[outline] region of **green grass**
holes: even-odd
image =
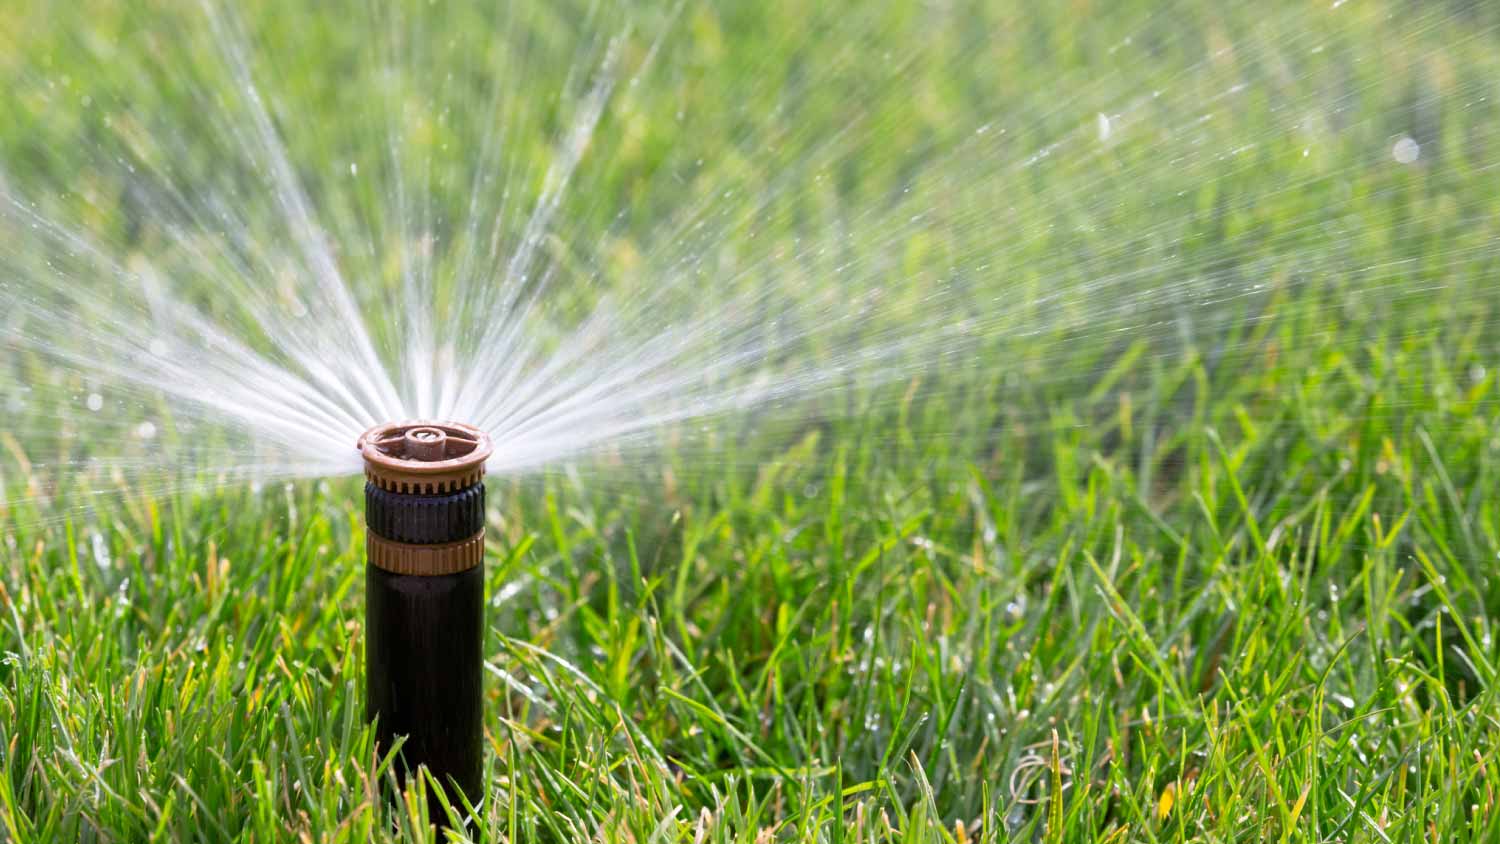
[[[999,289],[1018,304],[960,372],[923,368],[891,385],[832,396],[812,414],[716,422],[707,439],[489,484],[486,841],[870,844],[1029,841],[1493,841],[1499,839],[1500,465],[1495,220],[1500,219],[1496,111],[1469,96],[1496,79],[1500,40],[1488,6],[1446,3],[1423,28],[1385,19],[1435,5],[1354,2],[1346,19],[1282,9],[1271,32],[1255,28],[1260,13],[1184,8],[1157,22],[1160,62],[1094,95],[1127,94],[1148,80],[1176,80],[1166,125],[1190,119],[1184,103],[1239,77],[1265,96],[1207,131],[1210,145],[1263,141],[1262,159],[1222,171],[1198,158],[1176,174],[1154,156],[1189,145],[1143,140],[1102,163],[1064,151],[1055,167],[1006,185],[1008,215],[974,222],[963,199],[923,230],[867,243],[908,279],[1018,232],[1003,279],[974,274],[975,302]],[[217,489],[211,472],[138,490],[105,472],[41,465],[91,453],[75,397],[88,379],[5,345],[0,387],[34,386],[38,395],[0,429],[0,841],[401,841],[437,838],[420,789],[389,805],[362,710],[362,528],[357,480]],[[785,130],[793,162],[819,138],[779,124],[839,125],[846,95],[916,11],[895,11],[850,46],[848,73],[823,66],[816,92],[792,96],[797,73],[747,86],[765,100],[716,103],[752,67],[796,68],[821,41],[816,2],[685,9],[668,67],[694,68],[601,125],[602,163],[566,201],[572,228],[598,232],[619,205],[637,210],[598,251],[626,291],[655,223],[726,185],[754,185],[759,143]],[[1015,78],[984,62],[937,61],[868,103],[874,126],[839,182],[796,192],[773,236],[788,239],[867,206],[898,219],[976,172],[962,167],[911,177],[924,145],[950,143],[980,102],[1013,105],[1030,144],[1073,129],[1048,108],[1061,81],[1098,61],[1145,5],[1003,5],[938,26],[934,52],[1014,58]],[[0,24],[15,121],[0,124],[0,158],[13,185],[111,185],[122,173],[57,140],[88,129],[28,99],[60,73],[150,98],[138,117],[192,122],[190,99],[118,57],[114,76],[75,39],[87,27],[34,12]],[[331,15],[306,31],[268,3],[246,16],[303,60],[278,69],[292,101],[329,106],[361,93],[308,71],[324,34],[331,59],[360,51]],[[1278,84],[1326,106],[1334,80],[1361,103],[1294,179],[1305,141],[1272,121]],[[1108,313],[1083,294],[1048,305],[1037,293],[1152,266],[1135,315]],[[1255,296],[1208,305],[1159,293],[1187,269],[1193,277],[1266,282]],[[1427,128],[1428,170],[1358,167],[1413,122]],[[571,68],[566,15],[526,17],[547,79]],[[1277,69],[1277,34],[1329,37],[1328,64]],[[297,158],[325,164],[372,140],[332,120]],[[675,197],[645,190],[651,175],[706,154],[718,158]],[[789,259],[765,265],[774,282],[802,290],[826,270]],[[1242,52],[1228,67],[1176,74],[1226,38]],[[144,26],[129,12],[99,3],[89,26],[116,33]],[[514,108],[540,148],[557,119],[541,104]],[[973,46],[974,19],[1021,33]],[[431,30],[483,40],[459,13]],[[692,132],[666,118],[689,96]],[[786,96],[802,113],[769,117]],[[908,177],[918,198],[889,196]],[[100,230],[127,225],[101,211]]]

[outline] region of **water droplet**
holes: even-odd
[[[1408,136],[1404,136],[1394,143],[1392,150],[1392,156],[1399,164],[1408,165],[1417,161],[1420,156],[1420,146],[1415,140]]]
[[[90,411],[97,412],[101,410],[103,406],[103,399],[101,395],[97,393],[90,393],[86,401],[86,406]]]

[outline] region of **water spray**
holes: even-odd
[[[376,722],[379,752],[389,751],[398,736],[404,736],[399,769],[402,777],[425,764],[457,806],[456,788],[477,806],[482,798],[482,645],[483,637],[484,465],[492,449],[489,437],[478,429],[462,424],[418,421],[381,425],[364,433],[357,444],[364,459],[367,537],[366,608],[367,717]]]

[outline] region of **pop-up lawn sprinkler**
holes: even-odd
[[[401,752],[402,776],[425,764],[458,806],[455,787],[477,806],[483,798],[482,687],[484,505],[483,466],[492,449],[488,436],[474,427],[453,423],[407,422],[379,426],[366,432],[357,443],[365,462],[367,543],[366,604],[367,718],[376,719],[380,753],[390,749],[396,736],[407,736]]]

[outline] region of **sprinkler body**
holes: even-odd
[[[388,752],[403,735],[398,772],[402,778],[424,764],[444,787],[450,803],[462,809],[459,790],[476,809],[483,800],[482,690],[484,498],[483,467],[491,449],[488,437],[476,429],[452,423],[409,422],[377,427],[363,434],[358,445],[365,460],[367,548],[366,585],[366,715],[377,724],[378,753]]]

